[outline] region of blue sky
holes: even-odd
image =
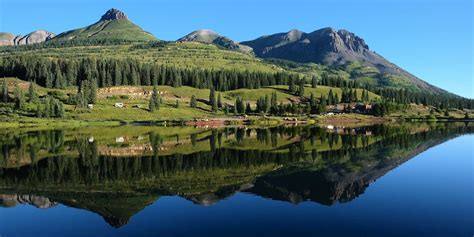
[[[308,32],[327,26],[351,31],[365,39],[369,46],[373,50],[417,76],[430,83],[465,97],[474,98],[473,77],[473,5],[472,0],[342,0],[241,0],[237,1],[209,0],[161,0],[150,1],[140,0],[40,0],[0,0],[0,30],[17,34],[25,34],[37,29],[44,29],[57,33],[91,24],[97,21],[104,12],[110,8],[115,7],[125,12],[131,20],[160,39],[174,40],[196,29],[208,28],[238,41],[253,39],[262,35],[288,31],[295,28]]]

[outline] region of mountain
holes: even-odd
[[[252,48],[248,47],[249,46],[242,45],[224,36],[222,36],[211,30],[206,29],[202,29],[193,32],[177,40],[179,42],[197,42],[209,44],[214,44],[230,50],[234,50],[248,53],[252,52]]]
[[[6,32],[0,32],[0,46],[11,45],[24,45],[38,43],[44,42],[49,40],[56,36],[55,35],[55,34],[51,32],[44,30],[36,30],[24,36],[23,35],[19,35],[15,36],[14,34]]]
[[[109,10],[101,17],[99,21],[89,26],[83,28],[72,30],[60,34],[54,39],[56,40],[88,39],[111,39],[116,40],[139,41],[147,41],[158,40],[153,35],[147,32],[129,20],[125,13],[119,10],[113,8]]]
[[[398,86],[401,84],[408,88],[414,85],[419,89],[437,93],[441,93],[445,91],[427,83],[394,64],[390,62],[380,55],[370,50],[368,46],[363,39],[353,33],[346,30],[341,30],[337,31],[332,28],[323,28],[310,33],[306,33],[295,29],[285,33],[280,33],[261,37],[251,41],[241,42],[241,44],[251,47],[257,56],[263,58],[272,58],[288,60],[301,63],[317,63],[332,67],[342,67],[355,63],[360,64],[361,68],[368,67],[375,69],[378,73],[377,84],[383,86]]]

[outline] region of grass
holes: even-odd
[[[121,20],[107,21],[100,21],[91,25],[86,27],[65,32],[61,34],[54,38],[55,42],[57,40],[86,39],[118,39],[134,41],[144,41],[157,40],[154,36],[149,33],[144,31],[138,26],[126,19],[119,19]]]
[[[215,45],[190,42],[171,42],[160,44],[159,46],[148,48],[138,47],[149,45],[146,43],[134,43],[126,45],[79,46],[54,48],[45,48],[26,50],[0,51],[0,57],[9,56],[13,56],[17,57],[33,55],[46,58],[56,59],[58,58],[76,60],[81,58],[114,59],[134,59],[144,63],[163,65],[169,65],[184,68],[196,68],[203,69],[249,71],[274,73],[283,70],[282,68],[257,58],[250,54],[235,51],[225,50]]]
[[[93,109],[84,112],[76,110],[74,105],[66,105],[66,120],[57,120],[59,124],[67,124],[69,120],[72,120],[71,124],[78,125],[80,121],[90,122],[99,121],[111,121],[122,122],[145,121],[180,120],[187,120],[197,118],[209,118],[213,117],[224,116],[224,112],[221,110],[216,113],[212,113],[210,107],[207,103],[210,91],[209,89],[201,89],[185,86],[181,87],[161,86],[157,86],[158,91],[163,92],[162,96],[163,102],[159,110],[152,113],[148,109],[149,100],[147,97],[133,98],[127,94],[129,89],[152,91],[152,86],[137,87],[124,86],[120,87],[113,87],[119,92],[98,92],[98,100]],[[278,102],[288,103],[301,101],[301,97],[291,94],[288,90],[288,86],[274,86],[256,89],[243,89],[221,92],[216,93],[221,94],[222,102],[233,105],[237,97],[241,97],[244,101],[249,103],[254,107],[257,100],[266,95],[271,98],[272,93],[276,92]],[[47,119],[37,119],[30,117],[23,118],[24,115],[30,114],[34,114],[36,106],[30,103],[25,103],[26,114],[3,114],[8,116],[0,117],[3,121],[0,127],[34,126],[40,124],[49,125],[51,120]],[[43,96],[49,93],[59,94],[61,100],[66,101],[66,95],[76,93],[77,89],[73,87],[62,90],[56,89],[49,89],[36,85],[36,91],[39,96]],[[330,90],[341,96],[341,89],[332,87],[322,86],[318,86],[317,88],[305,87],[305,97],[309,97],[312,92],[318,98],[322,95],[327,96]],[[15,78],[6,78],[9,85],[10,97],[13,97],[13,92],[15,85],[19,85],[26,95],[28,89],[29,83]],[[198,98],[197,108],[192,108],[188,105],[192,95],[194,95]],[[114,104],[118,102],[124,103],[128,106],[125,108],[115,108]],[[370,92],[368,97],[372,100],[376,100],[381,97]],[[362,94],[362,90],[358,89],[358,93],[359,99]],[[179,107],[176,109],[176,100],[179,100]]]

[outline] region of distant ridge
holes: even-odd
[[[15,45],[25,45],[39,43],[47,41],[55,37],[55,34],[51,32],[44,30],[36,30],[24,36],[22,35],[15,35],[11,33],[7,32],[0,32],[0,46]]]
[[[238,43],[224,36],[222,36],[211,30],[207,29],[202,29],[193,32],[177,40],[179,42],[197,42],[210,44],[214,44],[230,50],[234,50],[243,52],[248,53],[252,52],[252,48]]]

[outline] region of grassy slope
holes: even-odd
[[[251,55],[234,51],[225,50],[214,45],[195,43],[168,43],[158,47],[143,49],[134,46],[141,45],[139,43],[128,45],[87,46],[80,46],[60,48],[37,49],[25,51],[3,52],[0,51],[0,57],[5,56],[10,56],[33,55],[52,58],[71,59],[76,60],[82,57],[94,57],[98,59],[114,58],[115,59],[137,59],[144,63],[167,65],[205,69],[224,69],[242,71],[274,72],[284,70],[274,65],[261,60]]]
[[[55,120],[54,124],[60,126],[78,126],[85,122],[112,121],[127,121],[125,122],[137,121],[179,120],[208,117],[224,116],[224,112],[220,111],[216,113],[212,113],[209,106],[206,102],[210,93],[208,89],[199,89],[185,86],[177,88],[166,86],[158,86],[158,90],[166,94],[162,97],[163,103],[160,109],[152,113],[148,111],[148,98],[134,98],[122,99],[119,94],[112,97],[107,94],[99,94],[99,98],[92,111],[80,113],[74,109],[74,105],[66,105],[66,114],[68,119],[73,119],[73,123],[68,120]],[[292,101],[299,101],[301,98],[295,95],[289,94],[287,86],[273,86],[259,89],[241,89],[223,92],[216,92],[221,94],[222,102],[232,105],[237,97],[241,97],[244,101],[249,103],[254,107],[256,101],[259,97],[267,95],[270,97],[273,92],[277,92],[277,98],[279,102],[288,103]],[[46,124],[51,124],[51,120],[47,119],[27,118],[28,113],[21,114],[8,112],[4,104],[0,108],[0,113],[1,127],[17,127],[21,120],[22,126],[26,126],[35,125],[35,123]],[[397,117],[401,116],[406,117],[425,117],[429,115],[430,111],[429,107],[418,105],[411,105],[409,109],[403,113],[398,113],[391,115]],[[305,97],[309,97],[312,92],[318,98],[322,95],[327,96],[331,89],[340,96],[341,92],[341,88],[334,88],[323,86],[318,86],[317,88],[305,87]],[[47,89],[36,85],[38,95],[41,96],[53,91],[60,92],[65,95],[68,93],[75,93],[77,88],[68,88],[64,90],[52,89]],[[8,78],[10,93],[12,95],[15,84],[19,84],[26,95],[28,87],[28,82],[12,78]],[[195,95],[199,100],[197,108],[190,108],[189,103],[191,95]],[[450,117],[461,118],[464,116],[464,112],[459,110],[450,110]],[[25,107],[32,115],[36,108],[33,104],[26,103]],[[127,108],[115,108],[113,105],[117,102],[122,102],[126,104]],[[376,100],[380,98],[377,94],[369,93],[370,100]],[[434,116],[443,117],[444,111],[435,112]],[[152,87],[139,87],[145,90],[152,90]],[[179,107],[175,108],[176,100],[179,100]],[[358,95],[360,99],[362,91],[358,89]],[[364,120],[360,118],[344,118],[349,119]],[[470,111],[470,116],[474,117],[473,111]],[[139,104],[141,108],[134,107]],[[4,81],[0,80],[0,84]]]
[[[67,116],[78,120],[97,121],[111,120],[126,121],[160,120],[167,119],[173,120],[178,119],[189,119],[199,117],[211,117],[224,115],[223,110],[215,114],[210,112],[210,107],[206,102],[209,97],[209,89],[199,89],[185,86],[177,88],[166,86],[157,86],[158,90],[165,93],[163,97],[163,103],[160,109],[151,114],[148,110],[148,98],[136,98],[122,99],[118,96],[111,97],[107,94],[99,94],[99,99],[91,112],[77,113],[72,105],[66,105]],[[286,86],[275,86],[273,87],[254,89],[241,89],[223,92],[216,92],[221,94],[222,102],[233,105],[236,97],[241,97],[244,101],[248,102],[253,106],[259,97],[267,95],[270,97],[273,92],[277,92],[277,99],[285,104],[291,101],[297,101],[301,98],[289,93]],[[312,91],[316,96],[327,95],[331,89],[336,93],[340,93],[340,89],[322,86],[315,88],[305,87],[305,96],[309,96]],[[76,88],[69,88],[64,90],[52,89],[47,89],[36,85],[37,94],[41,96],[53,91],[60,92],[65,95],[68,93],[75,93]],[[10,93],[12,93],[15,86],[17,83],[27,94],[28,82],[12,78],[8,78]],[[190,108],[189,103],[191,95],[195,95],[199,101],[197,108]],[[126,104],[128,108],[115,108],[113,105],[117,102],[122,102]],[[36,107],[26,102],[25,108],[33,112]],[[152,87],[139,87],[145,90],[152,90]],[[377,95],[371,93],[371,98],[378,99]],[[176,100],[179,100],[180,106],[176,108]],[[133,107],[140,104],[141,108]]]
[[[54,40],[86,39],[118,39],[134,41],[144,41],[157,40],[154,36],[149,33],[144,31],[141,28],[130,21],[125,19],[109,21],[100,21],[91,25],[86,27],[65,32],[61,34],[54,38]]]

